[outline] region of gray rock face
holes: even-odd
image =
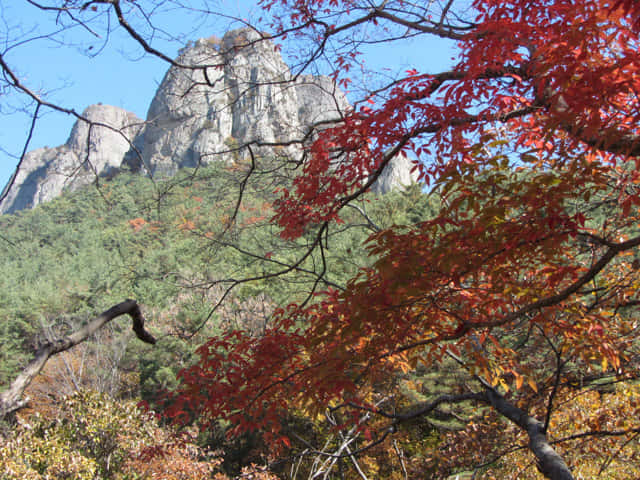
[[[120,168],[124,154],[130,149],[130,143],[140,131],[143,121],[131,113],[117,107],[105,105],[91,105],[82,114],[90,123],[80,120],[75,123],[69,138],[64,145],[54,148],[42,148],[26,153],[20,168],[14,175],[13,184],[0,206],[0,213],[11,213],[49,201],[58,196],[65,190],[73,190],[91,183],[99,176],[112,175]]]
[[[206,79],[202,69],[192,70],[176,67],[170,68],[154,97],[147,116],[148,123],[142,135],[143,167],[153,175],[168,176],[185,166],[193,167],[215,161],[229,162],[233,160],[234,146],[261,143],[285,143],[301,139],[314,122],[340,119],[340,114],[349,106],[346,98],[329,77],[302,76],[294,82],[290,71],[271,41],[266,41],[255,31],[248,29],[229,31],[218,44],[202,39],[178,57],[177,62],[182,65],[206,67]],[[299,155],[299,148],[290,145],[279,152],[294,158]],[[256,147],[253,153],[266,154],[271,149]]]
[[[334,121],[340,118],[345,112],[349,108],[349,104],[343,92],[337,88],[332,79],[326,76],[301,75],[297,80],[295,86],[295,90],[298,100],[298,118],[301,124],[305,126],[313,125],[321,122]]]
[[[383,194],[393,190],[409,186],[417,181],[419,175],[417,171],[412,172],[414,165],[410,159],[405,154],[397,154],[386,167],[371,188],[372,192]]]
[[[238,146],[250,144],[255,155],[277,155],[296,160],[302,156],[302,146],[300,142],[314,125],[338,122],[349,107],[348,100],[329,77],[304,75],[295,78],[271,41],[263,39],[258,32],[244,28],[229,32],[220,40],[202,39],[182,51],[177,60],[178,65],[169,69],[156,93],[144,122],[131,113],[115,107],[100,105],[89,106],[83,114],[92,124],[80,120],[76,123],[66,144],[52,149],[39,149],[27,154],[4,201],[0,205],[0,213],[10,213],[51,200],[66,190],[72,190],[92,182],[96,177],[114,174],[123,166],[157,177],[173,176],[180,168],[219,162],[230,163],[239,156]],[[376,191],[384,193],[396,186],[410,184],[410,162],[404,157],[398,157],[391,168],[377,182]],[[283,144],[275,149],[267,144]]]
[[[131,143],[141,130],[144,122],[134,114],[120,108],[107,105],[91,105],[83,113],[84,117],[96,123],[92,125],[82,121],[76,122],[66,143],[67,148],[76,154],[86,170],[99,175],[108,175],[112,171],[120,168],[124,154],[128,152],[131,147]]]

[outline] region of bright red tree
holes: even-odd
[[[375,262],[352,280],[344,291],[328,290],[311,305],[292,305],[279,311],[270,329],[260,338],[236,331],[210,341],[200,349],[201,363],[182,373],[183,385],[173,415],[194,410],[204,418],[230,420],[236,433],[257,430],[281,446],[291,445],[281,420],[293,410],[314,416],[328,408],[376,439],[386,438],[408,421],[439,411],[444,405],[467,404],[487,407],[515,427],[517,441],[529,447],[541,472],[549,479],[574,478],[552,428],[556,406],[598,383],[632,381],[638,374],[637,313],[640,184],[640,70],[639,13],[636,2],[597,0],[476,0],[462,21],[461,6],[450,0],[442,8],[402,1],[381,2],[378,7],[355,0],[276,0],[263,3],[267,10],[277,10],[274,38],[296,35],[313,42],[315,56],[335,50],[337,81],[347,84],[343,75],[360,57],[348,46],[359,43],[373,26],[379,41],[405,35],[446,37],[458,42],[460,59],[452,70],[434,74],[411,70],[391,84],[361,99],[340,125],[320,131],[308,150],[308,159],[291,192],[284,190],[274,219],[288,239],[314,230],[318,249],[324,232],[346,205],[366,192],[392,158],[401,151],[412,157],[428,192],[441,200],[439,214],[416,225],[399,226],[374,234],[368,243]],[[451,361],[469,377],[463,386],[409,407],[391,403],[396,391],[392,380],[423,365],[430,368]],[[597,424],[576,425],[577,439],[621,438],[625,442],[640,430],[637,422],[620,422],[616,428],[599,429]],[[364,415],[378,417],[378,424],[361,422]],[[490,448],[481,463],[497,453]]]

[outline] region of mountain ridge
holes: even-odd
[[[13,213],[49,201],[67,191],[72,191],[92,183],[98,178],[113,176],[123,169],[137,171],[155,178],[169,178],[182,168],[204,165],[214,162],[233,163],[241,152],[238,146],[252,145],[251,155],[278,155],[291,162],[299,162],[302,157],[302,143],[315,124],[338,122],[350,107],[345,95],[327,76],[301,75],[295,78],[272,42],[264,39],[254,30],[242,28],[228,32],[221,38],[201,39],[182,49],[174,65],[169,68],[155,94],[144,120],[121,108],[100,104],[88,106],[75,124],[66,143],[58,147],[37,149],[27,153],[3,192],[0,213]],[[410,183],[415,179],[410,172],[412,164],[405,156],[397,156],[373,187],[379,194]],[[281,145],[276,149],[263,144]]]

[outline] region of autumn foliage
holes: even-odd
[[[637,378],[638,232],[640,149],[640,43],[638,37],[638,8],[636,2],[581,1],[475,0],[472,18],[465,22],[446,15],[450,6],[433,19],[408,8],[405,17],[399,1],[364,10],[353,1],[284,1],[264,5],[282,12],[274,26],[278,33],[316,39],[318,48],[345,35],[360,35],[355,26],[365,23],[389,29],[402,26],[417,34],[445,36],[459,43],[459,61],[452,70],[433,74],[413,69],[386,87],[362,99],[339,125],[321,130],[308,149],[308,159],[290,191],[283,188],[274,219],[289,240],[312,232],[318,242],[329,225],[340,221],[341,209],[366,192],[395,154],[402,152],[413,158],[426,192],[439,199],[439,213],[418,223],[386,229],[370,237],[367,245],[374,263],[352,279],[344,290],[329,289],[309,303],[282,308],[262,337],[235,330],[200,347],[200,363],[182,373],[182,386],[172,413],[176,417],[231,421],[230,434],[258,431],[278,450],[291,447],[291,437],[282,421],[294,411],[316,420],[327,409],[341,412],[342,429],[354,424],[373,444],[406,423],[448,404],[469,403],[490,408],[502,421],[486,423],[496,436],[508,419],[514,432],[503,437],[514,444],[528,445],[537,461],[517,460],[525,471],[536,463],[548,478],[573,478],[559,455],[548,457],[540,447],[574,432],[589,440],[605,437],[614,429],[575,412],[576,423],[570,432],[558,417],[575,401],[574,392],[607,378],[623,384]],[[443,361],[453,361],[471,380],[417,405],[393,404],[399,397],[396,380],[421,368],[436,368]],[[617,425],[616,434],[630,444],[640,425],[634,420]],[[603,415],[620,416],[618,401],[592,405]],[[354,51],[336,62],[336,79],[344,79],[345,64],[358,61]],[[602,441],[607,456],[619,454]],[[368,414],[379,421],[361,421]]]

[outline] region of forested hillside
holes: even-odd
[[[288,183],[265,173],[263,180],[241,190],[248,166],[217,166],[194,170],[186,169],[170,180],[155,182],[145,176],[123,173],[113,179],[67,194],[32,210],[0,216],[0,271],[0,297],[1,386],[6,387],[31,357],[39,344],[71,333],[106,308],[126,298],[135,298],[145,313],[148,328],[159,341],[153,346],[141,344],[131,332],[128,319],[115,320],[84,344],[51,360],[26,392],[32,400],[27,412],[37,412],[51,419],[63,414],[66,396],[87,390],[107,395],[98,402],[143,401],[162,412],[169,391],[177,386],[177,372],[193,364],[195,350],[207,337],[243,327],[258,337],[267,326],[274,308],[305,300],[328,285],[342,288],[358,269],[372,262],[363,241],[374,232],[397,223],[405,224],[423,220],[433,213],[433,201],[417,184],[405,190],[363,198],[345,217],[345,222],[323,237],[323,256],[310,256],[294,268],[290,268],[312,239],[282,240],[271,223],[276,189]],[[261,456],[246,457],[246,441],[231,449],[225,468],[233,473]],[[97,452],[83,463],[75,475],[93,475]],[[202,446],[221,447],[221,438],[202,439]],[[54,456],[48,468],[55,469],[62,459]],[[269,277],[284,270],[291,270],[274,278]],[[115,478],[116,470],[103,478]]]
[[[59,198],[36,209],[0,217],[1,243],[0,314],[2,318],[2,382],[6,384],[46,335],[72,329],[90,317],[125,298],[135,298],[147,312],[151,329],[163,338],[158,348],[146,353],[150,356],[158,355],[157,371],[146,375],[161,376],[178,365],[154,350],[169,350],[195,333],[206,334],[233,326],[247,326],[259,332],[275,306],[303,300],[313,289],[320,258],[310,257],[289,273],[274,279],[264,278],[290,264],[306,243],[304,239],[293,242],[280,239],[270,222],[276,186],[265,178],[264,185],[254,185],[240,195],[238,186],[243,177],[241,168],[210,167],[199,171],[185,170],[169,181],[155,183],[143,176],[123,174],[110,181]],[[416,186],[408,191],[372,197],[363,201],[359,211],[353,209],[347,222],[326,237],[325,261],[330,266],[323,284],[344,285],[357,268],[370,262],[362,242],[373,230],[398,222],[415,221],[428,214],[427,199]],[[123,320],[116,330],[120,336],[130,337],[128,325]],[[234,300],[215,311],[215,304],[225,294]],[[132,355],[140,356],[139,345],[132,344]]]

